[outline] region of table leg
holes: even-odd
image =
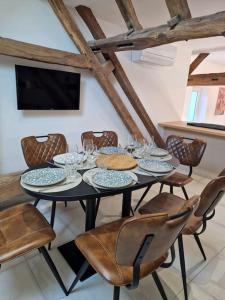
[[[96,199],[88,199],[90,200],[86,200],[86,214],[85,227],[85,231],[87,231],[93,228],[95,228],[95,224],[96,208]]]
[[[78,248],[76,246],[74,241],[71,241],[57,248],[75,273],[77,274],[83,264],[85,260],[84,256],[82,254]],[[88,199],[90,200],[86,200],[86,214],[85,227],[85,231],[87,231],[95,227],[96,204],[96,199]],[[89,267],[85,273],[81,278],[81,281],[85,280],[97,272],[90,266]]]
[[[131,204],[132,192],[130,191],[123,193],[122,211],[122,217],[125,217],[130,216]]]

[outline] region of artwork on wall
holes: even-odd
[[[216,104],[215,113],[215,115],[223,115],[225,111],[225,87],[220,87],[219,89],[218,96]]]

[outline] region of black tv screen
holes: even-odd
[[[23,66],[15,65],[16,74],[17,94],[17,106],[19,110],[79,110],[80,94],[80,74],[68,72],[45,69]]]

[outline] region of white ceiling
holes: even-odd
[[[166,22],[170,17],[164,0],[132,0],[137,15],[141,24],[145,27],[148,27],[160,25]],[[82,4],[90,7],[97,18],[119,25],[121,28],[121,33],[126,31],[126,27],[115,0],[63,0],[68,7],[73,8],[78,5]],[[190,45],[195,53],[199,53],[205,51],[213,52],[207,59],[208,60],[225,65],[225,37],[216,37],[214,38],[201,39],[188,41],[188,45]],[[219,11],[225,11],[225,0],[188,0],[189,6],[193,17],[195,17],[215,13]],[[218,52],[214,53],[214,49]]]

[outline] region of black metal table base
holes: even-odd
[[[74,241],[72,241],[58,247],[58,249],[61,254],[70,266],[75,273],[76,274],[77,274],[83,264],[85,260],[84,256],[82,254],[75,244]],[[94,269],[90,266],[89,266],[87,270],[83,276],[81,277],[81,281],[83,281],[90,277],[96,273]]]

